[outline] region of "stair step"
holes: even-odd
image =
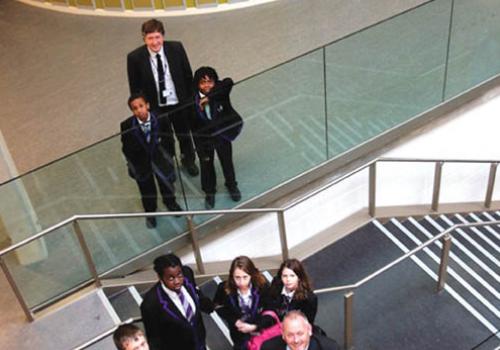
[[[137,293],[136,289],[132,286],[127,288],[120,292],[110,297],[109,300],[116,312],[122,322],[127,320],[133,318],[141,317],[140,308],[140,304],[133,293]]]
[[[232,350],[232,344],[229,337],[229,332],[225,323],[214,311],[209,315],[203,313],[203,318],[206,330],[206,345],[212,350]],[[212,299],[214,298],[218,285],[221,281],[220,278],[215,278],[201,285],[200,284],[200,289],[204,295]]]

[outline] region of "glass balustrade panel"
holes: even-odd
[[[185,217],[165,216],[157,216],[155,219],[156,227],[147,227],[145,218],[106,219],[92,220],[82,220],[78,223],[85,234],[86,240],[99,273],[105,272],[145,252],[166,242],[172,241],[183,233],[187,231],[187,223]],[[165,247],[165,252],[169,249]]]
[[[137,184],[129,175],[124,156],[122,155],[120,137],[117,136],[67,157],[6,184],[0,187],[0,196],[11,200],[1,201],[3,226],[2,228],[13,243],[17,242],[76,214],[91,214],[132,213],[144,212]],[[122,262],[186,231],[187,226],[184,218],[157,218],[158,224],[156,228],[147,229],[145,218],[114,220],[102,220],[82,221],[82,229],[89,241],[91,250],[97,256],[96,263],[99,271],[104,272],[118,262]],[[167,210],[162,201],[161,196],[158,192],[158,212]],[[176,186],[177,196],[182,204],[181,186]]]
[[[445,163],[443,166],[441,184],[440,199],[440,203],[460,203],[475,202],[484,203],[488,181],[490,165],[488,164],[460,163]]]
[[[242,196],[240,203],[255,197],[292,178],[308,170],[326,160],[325,122],[323,80],[323,60],[322,49],[311,53],[239,83],[234,86],[231,95],[232,104],[242,117],[244,124],[241,133],[232,144],[233,159],[236,177]],[[205,193],[201,190],[200,177],[182,176],[189,209],[205,209]],[[239,203],[232,200],[226,188],[219,159],[215,156],[214,163],[217,181],[217,191],[215,201],[215,209],[231,208]]]
[[[500,62],[497,58],[500,54],[500,24],[498,20],[500,13],[500,0],[479,0],[475,1],[455,0],[451,36],[446,91],[446,98],[450,98],[500,73]]]
[[[285,215],[287,225],[288,243],[291,247],[308,242],[332,242],[342,236],[342,232],[336,229],[337,225],[349,218],[350,222],[356,222],[359,218],[366,219],[367,208],[368,204],[368,169],[364,169],[340,182],[330,187],[310,198],[286,210]]]
[[[326,47],[326,86],[328,106],[328,141],[329,157],[334,157],[404,122],[441,102],[443,86],[451,1],[444,0],[430,2],[416,9],[341,40]]]
[[[209,222],[214,219],[208,215],[196,215],[202,217],[194,219],[204,223],[196,229],[202,246],[201,253],[203,262],[228,261],[227,267],[223,271],[217,270],[218,273],[229,271],[230,262],[237,256],[244,255],[254,258],[265,258],[259,269],[265,270],[279,263],[281,258],[281,250],[279,228],[276,214],[272,213],[241,214],[235,213],[231,214],[226,214],[217,221]],[[183,259],[183,263],[188,264],[196,264],[194,254],[190,251]],[[235,248],[235,242],[241,242],[236,249]],[[269,265],[268,261],[273,264]]]
[[[5,260],[10,271],[25,301],[30,308],[46,302],[92,278],[76,236],[71,225],[67,225],[48,234],[42,238],[16,250],[6,255]]]
[[[328,337],[334,339],[343,349],[342,345],[344,341],[344,294],[347,292],[331,292],[318,295],[318,309],[314,323],[316,327],[320,327],[327,335]],[[317,288],[318,283],[314,283],[314,287]],[[331,286],[338,286],[335,284]]]
[[[434,171],[435,165],[431,162],[382,162],[377,162],[376,169],[377,176],[376,191],[376,199],[377,207],[397,207],[412,206],[416,205],[429,207],[432,201],[434,178]]]

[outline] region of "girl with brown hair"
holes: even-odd
[[[233,349],[241,350],[246,349],[246,345],[251,336],[257,332],[272,325],[274,321],[272,318],[260,315],[262,308],[262,302],[267,296],[269,286],[264,277],[255,266],[251,259],[245,256],[239,256],[232,261],[229,272],[229,277],[226,282],[219,284],[214,300],[216,312],[224,319],[228,326],[234,344]]]
[[[307,318],[310,324],[313,325],[317,310],[318,301],[316,296],[313,291],[311,283],[307,274],[301,262],[296,259],[287,259],[281,265],[277,274],[273,280],[270,291],[265,303],[265,308],[274,310],[281,320],[287,312],[293,310],[300,310]]]

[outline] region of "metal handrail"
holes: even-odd
[[[104,332],[98,335],[86,342],[74,348],[73,350],[82,350],[87,348],[93,345],[111,335],[122,325],[134,323],[143,321],[141,317],[133,317],[135,318],[130,318],[118,324]]]
[[[375,278],[379,275],[422,250],[436,241],[458,229],[463,228],[484,226],[500,224],[500,220],[496,220],[494,221],[470,223],[455,224],[427,241],[416,247],[412,250],[393,261],[357,282],[353,284],[318,289],[314,291],[317,294],[322,294],[332,292],[336,292],[356,289]]]
[[[382,162],[404,162],[413,163],[417,162],[422,163],[435,163],[439,162],[448,163],[467,163],[490,164],[495,164],[500,163],[500,160],[477,160],[443,159],[432,159],[408,158],[386,157],[379,157],[343,175],[329,183],[324,185],[317,189],[283,207],[285,211],[299,204],[325,190],[354,175],[364,170],[377,163]]]
[[[34,241],[66,225],[78,220],[110,219],[173,216],[186,216],[205,215],[258,213],[271,213],[284,212],[309,199],[329,188],[379,162],[410,162],[433,163],[439,162],[448,163],[474,163],[491,164],[500,163],[500,160],[471,160],[449,159],[430,159],[408,158],[389,158],[379,157],[343,175],[329,183],[324,185],[317,189],[281,208],[253,208],[243,209],[239,208],[231,209],[209,210],[197,210],[173,212],[133,213],[95,214],[84,214],[74,215],[40,232],[6,248],[0,251],[0,257]]]
[[[0,257],[26,245],[56,230],[74,222],[80,220],[108,219],[131,218],[159,217],[166,216],[183,216],[208,215],[246,213],[274,213],[284,210],[280,208],[251,208],[247,209],[232,209],[210,210],[189,211],[167,212],[141,213],[125,213],[103,214],[82,214],[74,215],[40,232],[6,248],[0,251]]]
[[[403,261],[419,252],[436,241],[452,233],[452,231],[463,228],[483,226],[494,225],[500,225],[500,220],[494,220],[494,221],[471,223],[455,224],[422,244],[388,264],[362,279],[356,283],[348,285],[344,285],[340,286],[323,288],[314,290],[316,295],[343,291],[352,291],[362,286],[386,271]],[[142,318],[135,318],[133,319],[129,319],[114,327],[96,336],[87,342],[74,349],[75,350],[82,350],[96,343],[112,334],[121,324],[126,324],[140,321]],[[151,281],[143,282],[140,283],[151,283]],[[348,296],[352,299],[352,293]]]
[[[137,213],[91,214],[75,215],[11,246],[0,251],[0,266],[4,272],[17,298],[29,321],[34,319],[32,310],[28,307],[7,266],[4,259],[5,255],[38,239],[68,224],[72,223],[88,267],[96,286],[101,287],[100,276],[93,261],[91,254],[79,225],[78,221],[83,220],[130,218],[139,218],[157,216],[184,216],[187,220],[192,246],[199,272],[203,275],[205,272],[195,228],[191,218],[196,215],[271,213],[277,214],[282,259],[287,259],[289,254],[286,231],[285,212],[321,192],[364,170],[369,168],[369,196],[368,211],[371,216],[375,218],[376,198],[376,166],[378,162],[412,162],[435,163],[436,167],[434,175],[434,188],[431,208],[436,212],[439,202],[439,197],[442,166],[446,163],[472,163],[485,164],[490,163],[490,172],[485,203],[485,207],[489,208],[494,187],[497,166],[500,160],[471,160],[449,159],[388,158],[379,157],[339,177],[327,184],[282,208],[227,209],[171,212]],[[408,253],[388,266],[370,276],[368,280],[376,276],[411,255]],[[353,289],[358,288],[358,284],[331,288],[338,290]]]

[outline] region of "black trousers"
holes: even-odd
[[[194,112],[192,107],[188,106],[184,108],[180,108],[178,105],[172,106],[158,107],[157,115],[160,117],[164,116],[168,114],[169,119],[173,128],[173,130],[179,144],[181,153],[181,161],[183,165],[189,165],[194,163],[195,159],[195,153],[189,123],[190,114]]]
[[[155,182],[155,177],[160,190],[164,204],[168,207],[175,202],[175,189],[173,183],[169,181],[162,178],[156,174],[152,174],[145,179],[141,181],[136,181],[140,191],[142,204],[144,208],[145,212],[155,212],[157,208],[157,190]]]
[[[225,186],[229,188],[236,186],[237,184],[235,177],[235,172],[232,157],[232,142],[220,138],[214,138],[212,142],[203,142],[197,149],[200,160],[201,182],[202,190],[208,194],[214,194],[216,191],[216,175],[214,165],[214,156],[216,152],[223,170],[225,181]]]

